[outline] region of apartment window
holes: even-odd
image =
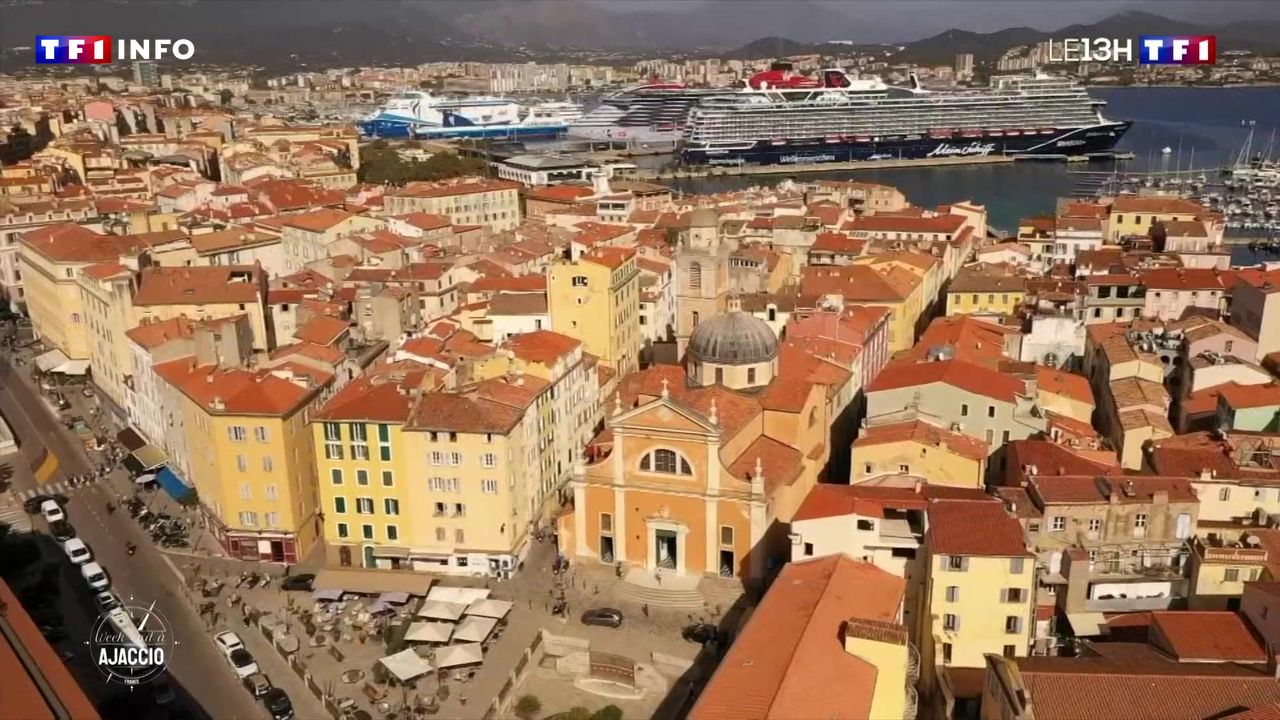
[[[968,562],[968,558],[964,556],[950,555],[952,556],[943,556],[943,569],[950,571],[967,571]]]
[[[1219,496],[1219,500],[1224,502],[1230,500],[1230,487],[1224,487],[1220,489],[1218,494]]]
[[[344,497],[334,497],[334,507],[335,513],[340,514],[345,514],[346,510],[346,503]]]
[[[251,485],[248,483],[241,483],[239,489],[240,499],[245,500],[251,500]]]
[[[338,538],[349,538],[349,528],[347,523],[337,523],[336,525],[337,533]]]
[[[989,418],[994,418],[996,415],[996,407],[993,405],[989,405],[987,414]]]
[[[1133,537],[1141,537],[1145,536],[1145,532],[1147,527],[1148,515],[1140,513],[1134,516],[1133,533]]]
[[[969,412],[969,406],[966,404],[961,404],[960,409],[960,416],[964,417],[968,416]]]
[[[481,483],[482,491],[485,494],[497,494],[498,490],[498,484],[497,480],[491,479],[483,479]]]
[[[465,517],[465,504],[461,503],[455,503],[454,508],[453,517]]]
[[[343,473],[341,469],[337,468],[333,468],[331,471],[331,481],[333,485],[343,485]]]
[[[445,528],[436,528],[436,540],[439,542],[446,542],[446,533],[447,532]]]
[[[734,544],[734,528],[730,526],[720,526],[720,542],[721,546],[732,547]]]
[[[1231,353],[1233,349],[1233,341],[1227,340],[1224,345],[1224,349],[1226,353]]]
[[[242,455],[236,455],[236,464],[238,471],[243,472],[247,472],[247,465],[248,467],[247,459]]]
[[[485,468],[494,468],[497,464],[497,456],[493,453],[484,453],[482,456],[482,463]]]
[[[265,443],[269,441],[269,435],[268,428],[264,426],[256,426],[254,430],[255,438],[259,443]]]
[[[361,486],[369,486],[369,478],[368,471],[363,469],[357,469],[356,474],[357,484]]]
[[[384,424],[378,424],[377,430],[379,445],[379,456],[381,461],[386,462],[391,460],[390,430],[388,425]]]
[[[394,486],[393,472],[390,470],[383,470],[381,473],[382,486],[386,487],[390,487]]]
[[[445,453],[438,451],[431,451],[430,457],[431,465],[436,466],[446,466],[446,462]]]
[[[228,433],[231,440],[235,442],[244,442],[246,438],[246,428],[243,426],[234,425],[228,427]]]
[[[992,444],[994,440],[994,431],[990,429],[985,431],[985,439],[988,445]]]
[[[1038,534],[1040,530],[1040,523],[1036,521],[1030,521],[1027,527],[1028,533],[1033,534]]]
[[[339,423],[328,422],[324,423],[325,455],[326,459],[343,459],[343,451],[341,443],[341,426]]]
[[[948,586],[946,589],[946,601],[953,603],[959,601],[959,586]]]
[[[959,630],[960,624],[960,619],[958,615],[949,613],[943,615],[943,629],[946,631],[955,632]]]
[[[266,499],[273,501],[278,499],[278,495],[277,486],[274,484],[267,484],[264,489]]]
[[[365,497],[358,497],[356,500],[356,510],[357,514],[374,514],[374,503],[373,498]]]
[[[572,287],[588,287],[588,278],[585,276],[573,276],[571,282]]]
[[[465,543],[465,531],[461,528],[457,528],[459,529],[455,529],[455,543],[460,545]]]
[[[1005,629],[1006,634],[1017,634],[1021,632],[1022,628],[1022,617],[1018,616],[1006,616]]]
[[[384,512],[388,515],[399,515],[399,504],[398,499],[392,498],[386,498],[384,501]]]
[[[262,468],[264,472],[273,472],[273,459],[269,456],[262,456]]]
[[[433,515],[438,517],[447,515],[447,504],[442,502],[435,502],[433,510]]]
[[[1022,574],[1024,570],[1025,558],[1011,558],[1010,563],[1010,574]]]
[[[1016,657],[1016,645],[1003,645],[1003,656],[1006,658],[1012,659]]]
[[[942,643],[942,655],[944,664],[949,664],[952,660],[953,647],[951,643]]]
[[[600,531],[603,533],[610,533],[613,531],[612,516],[610,513],[600,513]]]
[[[252,511],[242,511],[239,514],[240,525],[247,527],[256,527],[258,524],[257,513]]]
[[[1099,518],[1090,518],[1088,524],[1088,529],[1089,537],[1095,539],[1099,537],[1102,526],[1102,520]]]
[[[864,463],[864,473],[870,475],[873,471],[873,463]]]
[[[266,526],[270,528],[275,528],[279,527],[279,512],[273,512],[275,511],[266,513],[264,517],[265,519]]]
[[[374,539],[374,529],[373,525],[369,524],[362,524],[362,535],[363,539],[370,540]]]
[[[699,312],[695,311],[691,313],[691,318],[692,326],[695,327],[699,324],[700,317]]]
[[[450,455],[450,465],[454,467],[459,467],[462,463],[462,457],[461,453],[456,452],[452,452]],[[452,437],[456,438],[456,434],[451,434],[451,438]]]
[[[387,539],[393,541],[398,539],[398,527],[394,525],[387,525],[386,527]]]
[[[370,456],[367,441],[367,426],[362,423],[350,423],[349,428],[351,435],[351,443],[353,459],[360,460],[368,460]]]
[[[1002,602],[1009,603],[1020,603],[1025,602],[1027,598],[1027,594],[1025,590],[1021,588],[1005,588],[1002,593]]]
[[[804,556],[813,556],[815,551],[814,544],[810,542],[806,542],[804,545]]]
[[[1066,518],[1063,516],[1055,516],[1050,519],[1050,528],[1051,532],[1060,532],[1065,531]]]
[[[1235,568],[1229,568],[1224,571],[1224,582],[1237,582],[1239,579],[1239,570]]]

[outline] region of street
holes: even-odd
[[[105,505],[116,498],[109,479],[65,491],[69,498],[66,512],[79,537],[90,546],[96,559],[108,572],[114,589],[127,603],[154,606],[168,622],[179,645],[167,665],[178,692],[188,694],[202,712],[216,719],[267,718],[266,710],[252,699],[210,640],[210,632],[181,594],[181,576],[166,557],[156,550],[143,530],[123,511],[108,516]],[[4,359],[0,359],[0,407],[22,449],[10,462],[15,463],[37,459],[46,447],[57,458],[58,470],[53,479],[65,480],[68,475],[89,472],[92,466],[84,450],[52,415],[31,383]],[[80,654],[70,665],[82,683],[89,685],[98,670],[86,662],[78,645],[82,638],[74,636],[62,644]],[[66,595],[81,597],[89,590],[69,566],[63,574]],[[37,487],[28,473],[18,473],[13,482],[13,494]],[[123,545],[130,540],[138,546],[135,556],[128,556]],[[32,521],[39,531],[45,527],[42,519]],[[91,697],[101,697],[103,692],[90,692]],[[293,688],[285,686],[293,698]]]

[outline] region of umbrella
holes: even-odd
[[[452,637],[456,640],[475,642],[480,642],[486,639],[498,621],[492,618],[477,616],[466,616],[458,625]]]
[[[499,619],[506,616],[513,606],[513,602],[494,599],[484,599],[473,603],[467,608],[466,615],[479,616]]]
[[[435,651],[436,663],[441,668],[480,663],[483,662],[483,651],[480,643],[466,643],[439,648]]]
[[[432,671],[432,666],[424,660],[412,649],[407,649],[398,653],[381,658],[379,662],[393,675],[402,682],[406,682]]]
[[[428,600],[423,603],[416,616],[444,620],[455,621],[463,615],[466,609],[465,604]]]
[[[423,622],[419,621],[411,624],[405,636],[405,641],[415,642],[445,643],[449,641],[454,628],[451,624],[439,622]]]

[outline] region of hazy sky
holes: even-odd
[[[1209,24],[1254,19],[1280,20],[1280,0],[971,0],[818,0],[823,4],[866,23],[866,31],[844,39],[855,40],[906,41],[923,38],[953,28],[984,32],[1019,26],[1026,26],[1042,30],[1052,30],[1076,23],[1090,23],[1125,10],[1138,10],[1186,21],[1203,21]],[[655,8],[674,10],[701,0],[595,0],[602,4],[636,10]],[[744,5],[749,5],[757,0],[733,0]]]

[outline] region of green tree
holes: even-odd
[[[542,704],[539,698],[531,694],[527,694],[520,697],[517,701],[514,710],[517,716],[524,720],[532,720],[542,711]]]
[[[623,712],[618,706],[610,704],[598,710],[591,715],[591,720],[623,720]]]
[[[563,720],[592,720],[592,714],[590,710],[583,706],[575,706],[565,713],[561,714],[560,717]]]

